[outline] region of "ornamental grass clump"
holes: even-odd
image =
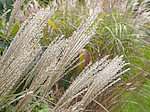
[[[137,45],[137,49],[140,50],[140,46],[144,45],[143,41],[147,39],[146,31],[145,31],[143,26],[149,22],[145,20],[143,24],[139,24],[139,12],[141,12],[140,7],[145,7],[146,1],[139,3],[139,11],[135,12],[135,17],[130,17],[126,12],[128,11],[131,16],[134,13],[131,7],[136,8],[135,5],[136,1],[124,0],[126,1],[119,0],[121,3],[108,1],[106,2],[99,0],[87,0],[83,1],[73,0],[69,0],[59,1],[55,0],[48,3],[34,0],[16,0],[13,5],[13,8],[8,22],[6,22],[6,16],[9,11],[5,11],[0,18],[3,24],[2,25],[0,37],[3,44],[6,45],[2,50],[0,60],[0,110],[7,111],[7,107],[11,107],[10,111],[18,112],[23,111],[30,111],[67,112],[90,111],[107,111],[125,110],[124,107],[127,103],[122,101],[128,100],[126,93],[130,93],[132,88],[138,89],[138,84],[140,85],[145,84],[149,77],[148,64],[146,65],[147,57],[144,57],[145,60],[142,62],[147,67],[139,66],[140,68],[133,66],[140,63],[135,63],[133,56],[138,52],[132,46]],[[131,22],[134,21],[137,29],[133,28]],[[148,52],[148,46],[142,49]],[[140,42],[137,35],[142,37]],[[139,30],[141,33],[137,34]],[[125,7],[122,9],[119,7]],[[136,80],[138,80],[136,86]]]

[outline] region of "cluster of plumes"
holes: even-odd
[[[55,111],[59,112],[57,111],[63,112],[63,111],[67,112],[83,111],[85,111],[84,110],[88,104],[89,104],[100,94],[115,83],[119,81],[120,80],[119,76],[129,70],[130,69],[127,69],[121,72],[119,71],[128,63],[125,63],[122,59],[123,56],[117,57],[111,60],[107,60],[108,56],[105,56],[104,58],[99,61],[98,61],[90,67],[87,66],[80,74],[77,78],[71,85],[64,94],[56,105],[55,107]],[[82,99],[79,99],[82,101],[77,102],[73,105],[70,105],[74,103],[70,103],[78,96],[82,96]]]
[[[100,4],[98,4],[96,8],[92,11],[91,10],[91,14],[85,23],[80,26],[76,32],[68,39],[61,38],[52,42],[43,54],[39,61],[37,63],[35,67],[31,72],[31,75],[35,77],[32,82],[30,87],[29,90],[35,92],[33,93],[37,95],[39,94],[43,97],[47,96],[52,86],[62,77],[67,73],[64,72],[68,72],[66,70],[72,66],[73,62],[77,62],[72,60],[76,57],[78,57],[77,56],[79,52],[89,41],[91,37],[95,34],[94,31],[96,27],[96,26],[92,28],[89,31],[89,28],[94,21],[100,11]],[[17,112],[21,106],[23,106],[31,101],[32,97],[30,96],[26,96],[28,97],[24,97],[18,104],[18,105]]]
[[[35,58],[37,56],[41,49],[41,44],[40,46],[39,42],[42,37],[42,33],[41,32],[46,23],[50,17],[54,12],[53,12],[48,9],[41,9],[33,16],[31,15],[21,26],[13,41],[8,49],[5,54],[1,57],[0,64],[0,78],[1,76],[0,83],[0,95],[3,96],[9,94],[10,92],[13,93],[15,89],[14,88],[17,84],[20,78],[24,77],[24,76],[26,73],[27,69],[30,64]],[[18,2],[14,4],[17,4],[21,2],[19,1],[15,1]],[[12,11],[17,11],[15,10],[14,10]],[[14,14],[14,12],[11,13]]]
[[[40,97],[47,97],[49,94],[52,87],[56,82],[70,71],[70,67],[81,57],[76,58],[80,50],[84,48],[85,46],[95,34],[95,31],[98,21],[96,23],[95,21],[99,13],[100,13],[101,3],[93,4],[97,6],[92,6],[89,12],[89,16],[85,22],[81,24],[79,28],[73,34],[70,38],[66,39],[62,36],[58,37],[53,41],[52,41],[48,47],[42,54],[41,51],[42,47],[40,44],[40,41],[42,37],[42,30],[49,18],[55,13],[56,9],[55,8],[56,4],[55,1],[51,4],[51,8],[41,9],[33,15],[29,16],[29,18],[22,23],[22,25],[10,46],[0,61],[0,96],[3,97],[7,95],[13,94],[16,90],[18,86],[18,84],[23,83],[22,80],[26,80],[24,88],[30,84],[29,90],[34,95],[28,95],[23,97],[18,103],[15,108],[15,112],[20,111],[28,105],[32,99],[40,94]],[[126,65],[124,61],[122,61],[122,57],[117,57],[112,60],[108,60],[108,55],[100,61],[95,63],[93,66],[85,68],[69,88],[58,102],[54,108],[54,111],[75,111],[84,110],[89,103],[106,89],[118,81],[117,77],[128,70],[128,69],[122,72],[119,71]],[[41,52],[42,57],[37,60],[36,64],[32,70],[28,74],[29,67]],[[74,98],[84,93],[84,95],[81,101],[77,102],[73,105],[70,105]],[[30,110],[37,104],[35,103],[27,109]],[[74,66],[72,69],[78,66],[81,62]],[[19,0],[15,4],[21,3]],[[92,24],[95,22],[95,25]]]

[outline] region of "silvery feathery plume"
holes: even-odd
[[[130,69],[127,69],[121,72],[120,70],[126,65],[128,64],[121,60],[123,56],[118,57],[118,56],[111,60],[107,60],[108,56],[105,57],[91,66],[90,68],[86,68],[71,85],[58,102],[55,107],[55,111],[60,112],[73,112],[84,111],[84,110],[87,106],[89,104],[99,95],[105,90],[120,80],[119,76],[129,70]],[[82,95],[83,95],[82,100],[73,105],[71,105],[74,98],[79,96]]]
[[[54,12],[49,10],[49,8],[45,9],[42,9],[37,12],[34,16],[30,16],[22,25],[10,46],[6,52],[3,56],[0,63],[0,76],[1,74],[0,83],[0,95],[3,96],[10,93],[15,88],[13,88],[16,84],[19,78],[24,76],[25,75],[24,72],[25,72],[27,68],[37,55],[40,51],[41,50],[41,46],[39,43],[39,42],[42,37],[42,32],[41,32],[46,23],[50,17]]]
[[[112,85],[120,80],[120,78],[116,78],[121,75],[129,70],[130,70],[130,68],[125,70],[121,72],[120,70],[126,65],[128,65],[128,63],[126,63],[123,61],[122,60],[123,56],[118,57],[117,55],[116,57],[109,62],[103,69],[103,70],[97,72],[96,74],[97,74],[93,81],[88,90],[84,96],[81,102],[80,108],[86,109],[84,108],[95,98],[100,94],[106,89]],[[98,66],[100,66],[99,64]]]
[[[71,65],[73,64],[69,65],[73,59],[77,56],[80,50],[88,43],[90,39],[94,34],[95,27],[94,27],[90,29],[89,28],[94,21],[97,17],[100,11],[100,4],[98,4],[95,8],[90,11],[89,17],[86,22],[82,24],[74,34],[68,39],[58,39],[58,41],[56,41],[52,42],[46,50],[39,61],[38,62],[33,71],[31,71],[35,76],[33,80],[29,89],[29,90],[33,91],[33,93],[37,95],[39,94],[43,97],[47,96],[51,88],[59,79],[65,75],[65,71],[67,70],[68,66],[73,66]],[[19,102],[16,110],[19,110],[32,100],[32,96],[28,96],[24,98]],[[40,67],[40,69],[37,73],[37,71]],[[41,62],[44,62],[42,65]]]
[[[99,70],[100,70],[104,67],[105,67],[108,62],[108,61],[105,60],[109,57],[107,55],[105,58],[101,59],[101,62],[100,60],[99,65],[100,63],[102,64],[103,62],[103,67],[102,65],[100,69],[100,66],[99,69],[96,67],[98,63],[98,62],[97,62],[93,65],[91,67],[87,66],[79,75],[75,81],[70,85],[69,89],[66,90],[65,94],[61,97],[59,101],[55,107],[55,110],[58,110],[62,108],[62,107],[66,107],[66,108],[71,104],[69,103],[73,100],[69,101],[66,100],[69,99],[70,99],[77,94],[82,90],[86,88],[94,79],[94,75],[93,74]]]
[[[97,2],[102,3],[102,1],[100,0],[85,0],[85,4],[87,8],[88,7],[90,9],[94,8],[96,6]]]
[[[45,81],[50,77],[52,77],[56,71],[55,70],[54,71],[55,67],[60,59],[60,58],[62,55],[63,50],[68,46],[68,40],[63,38],[63,36],[58,38],[57,38],[49,45],[47,49],[43,54],[42,56],[33,69],[30,73],[30,77],[28,77],[27,81],[25,85],[25,86],[29,84],[29,83],[32,79],[34,76],[34,78],[31,85],[29,89],[33,91],[35,95],[36,94],[37,94],[41,92],[45,92],[42,90],[48,85],[46,85],[48,81],[43,85],[41,84]],[[28,97],[23,98],[19,103],[17,106],[16,111],[18,111],[20,109],[30,101],[31,101],[32,97],[30,96],[26,96]],[[38,90],[38,91],[35,90],[39,89]],[[50,72],[47,72],[48,71]]]

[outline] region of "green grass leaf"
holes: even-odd
[[[55,23],[50,20],[48,20],[48,24],[52,26],[57,32],[58,30],[56,26]]]
[[[19,29],[19,24],[17,24],[19,23],[15,24],[14,28],[12,29],[14,30],[12,30],[10,35],[13,36],[15,36],[17,33]]]

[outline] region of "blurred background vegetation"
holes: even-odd
[[[112,104],[107,105],[107,109],[114,112],[122,112],[120,111],[129,112],[150,112],[150,1],[142,0],[138,0],[133,7],[132,0],[126,0],[128,1],[125,11],[122,7],[118,0],[114,0],[113,3],[106,0],[103,7],[103,13],[98,17],[103,19],[98,23],[98,28],[95,30],[97,31],[95,35],[88,45],[85,47],[89,52],[92,58],[92,62],[99,60],[106,55],[110,55],[112,58],[118,55],[124,55],[126,62],[130,63],[131,70],[127,73],[124,74],[122,78],[122,82],[112,88],[113,90],[112,95],[110,95]],[[87,7],[85,7],[85,0],[78,0],[78,9],[72,9],[64,11],[58,9],[58,13],[54,14],[51,19],[51,21],[48,26],[43,27],[44,36],[41,42],[43,49],[47,48],[47,47],[53,39],[62,34],[64,34],[66,38],[70,37],[77,29],[80,24],[85,18],[82,18],[83,14],[86,18],[86,14],[89,11]],[[0,52],[2,56],[4,49],[8,48],[13,39],[17,32],[20,26],[19,23],[15,24],[10,36],[6,38],[5,32],[5,28],[10,16],[11,10],[6,16],[6,21],[0,17]],[[14,0],[0,0],[0,15],[1,17],[6,10],[14,8],[13,7]],[[46,108],[50,108],[46,104],[42,103],[38,106],[36,106],[33,112],[41,112],[46,110]],[[41,7],[45,7],[52,2],[50,0],[37,0]],[[1,110],[1,112],[9,112],[14,109],[15,103],[14,103]],[[145,6],[142,10],[142,3],[145,2]],[[28,2],[29,0],[24,1]],[[65,4],[67,8],[67,4]],[[146,17],[147,12],[148,14]]]

